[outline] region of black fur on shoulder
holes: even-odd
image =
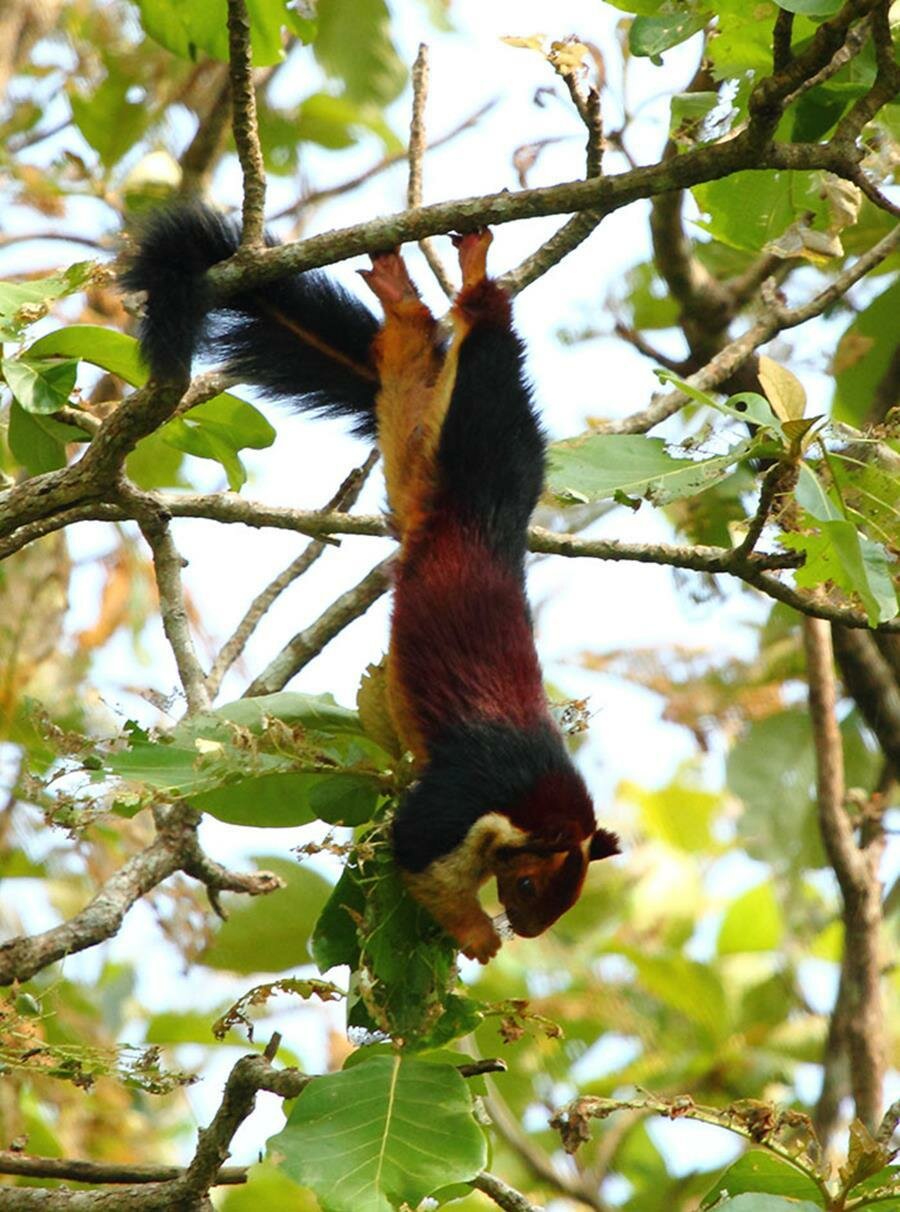
[[[548,720],[547,725],[528,731],[499,723],[481,722],[462,725],[450,730],[432,746],[430,759],[419,781],[408,791],[393,821],[393,845],[396,862],[409,872],[417,873],[461,844],[479,817],[495,811],[512,817],[515,824],[515,809],[541,780],[555,775],[570,788],[584,821],[578,821],[586,838],[594,829],[593,811],[584,785],[570,758],[561,735]],[[546,820],[548,841],[553,833],[554,820]],[[541,831],[532,825],[529,831],[539,838]],[[565,806],[561,802],[555,806],[562,812]]]
[[[523,346],[515,333],[507,328],[478,324],[463,341],[451,400],[440,437],[437,457],[442,475],[442,506],[451,508],[475,525],[496,554],[519,569],[525,558],[527,525],[541,492],[544,478],[545,436],[535,412],[531,392],[523,373]]]
[[[300,410],[353,418],[355,432],[375,436],[375,404],[378,382],[370,351],[379,323],[362,302],[319,270],[300,273],[221,299],[214,298],[205,271],[237,252],[241,233],[237,222],[197,202],[156,210],[138,232],[138,249],[129,257],[121,282],[126,289],[147,292],[147,301],[139,332],[142,353],[155,378],[178,378],[189,374],[193,354],[204,347],[223,360],[227,371],[271,398],[283,400]]]

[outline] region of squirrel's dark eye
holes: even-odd
[[[535,895],[536,890],[533,881],[528,877],[523,877],[518,880],[516,886],[519,893],[524,896],[531,897]]]

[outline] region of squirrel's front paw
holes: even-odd
[[[453,932],[464,955],[485,964],[500,950],[501,940],[490,919],[485,914],[478,919],[473,919]]]

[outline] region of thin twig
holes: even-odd
[[[724,347],[699,371],[689,377],[686,381],[703,392],[714,389],[731,377],[753,352],[777,333],[799,325],[821,314],[900,245],[900,225],[843,271],[825,288],[805,304],[789,308],[770,298],[762,315],[747,331]],[[617,434],[645,432],[675,414],[689,402],[689,397],[679,391],[655,394],[649,406],[621,420],[603,422],[601,432]]]
[[[523,1195],[497,1177],[483,1170],[470,1181],[470,1185],[474,1188],[481,1191],[506,1212],[540,1212],[538,1206],[533,1204]]]
[[[190,626],[184,600],[181,572],[184,562],[175,547],[167,521],[158,515],[138,519],[142,532],[151,549],[164,632],[172,650],[190,714],[205,709],[210,705],[205,675],[197,657],[190,631]]]
[[[429,78],[428,46],[421,42],[412,72],[413,98],[408,151],[409,171],[407,194],[407,202],[409,209],[421,206],[423,198],[423,164],[426,142],[425,112],[427,101]],[[423,238],[418,245],[435,278],[448,299],[455,295],[455,287],[430,238]]]
[[[850,1081],[857,1117],[873,1131],[880,1116],[886,1057],[884,1011],[881,987],[880,933],[881,929],[881,889],[877,865],[883,846],[883,836],[875,831],[864,850],[858,847],[844,805],[845,789],[842,739],[836,713],[837,696],[830,629],[821,619],[804,618],[803,631],[809,689],[809,708],[816,756],[818,821],[823,844],[840,886],[843,901],[844,941],[844,964],[847,980],[846,1038],[850,1065]]]
[[[300,211],[305,211],[335,197],[344,195],[364,184],[381,173],[408,159],[408,153],[405,149],[388,154],[367,169],[336,185],[309,192],[296,201],[271,216],[273,220],[295,217]],[[426,150],[430,152],[439,148],[473,127],[480,121],[482,117],[497,105],[496,97],[485,103],[465,119],[443,135],[428,144]]]
[[[338,634],[363,614],[385,593],[389,586],[388,570],[393,559],[392,555],[374,567],[358,584],[335,600],[308,628],[294,636],[244,692],[244,697],[252,697],[277,692],[316,656]]]
[[[895,99],[900,89],[900,65],[895,61],[888,2],[883,0],[872,8],[870,19],[877,67],[875,80],[870,90],[856,100],[839,122],[832,137],[832,142],[850,152],[864,127],[884,105]]]
[[[270,607],[287,588],[309,570],[334,541],[331,537],[314,540],[256,596],[231,636],[222,647],[207,678],[207,690],[211,700],[215,698],[225,674],[242,654],[249,639]],[[323,509],[322,513],[334,510],[346,511],[356,502],[370,472],[379,457],[374,449],[363,465],[350,473]]]
[[[571,218],[534,252],[500,278],[500,282],[509,295],[513,297],[544,275],[584,242],[600,224],[606,212],[586,210]],[[550,59],[557,73],[564,80],[574,105],[587,130],[585,179],[601,177],[604,136],[600,92],[589,80],[587,68],[583,64],[573,68],[568,59]]]
[[[756,512],[750,521],[745,537],[735,550],[735,558],[739,560],[749,555],[754,549],[761,536],[774,505],[779,496],[791,493],[796,485],[797,468],[780,463],[776,463],[768,469],[763,478]]]
[[[252,66],[251,28],[245,0],[228,0],[229,71],[232,105],[232,129],[243,175],[242,248],[253,250],[264,246],[264,218],[266,183],[263,157],[259,138]]]
[[[685,372],[685,360],[670,357],[664,354],[647,340],[642,333],[621,321],[617,321],[614,326],[615,334],[634,348],[640,353],[658,365],[670,370],[675,373],[681,374]]]
[[[491,1086],[490,1092],[484,1100],[485,1107],[493,1128],[534,1177],[564,1197],[584,1204],[598,1212],[608,1212],[608,1208],[594,1186],[589,1187],[566,1174],[559,1168],[541,1145],[529,1137],[498,1092]]]
[[[878,1142],[886,1147],[890,1147],[895,1132],[900,1124],[900,1099],[896,1099],[885,1113],[877,1131],[876,1138]]]

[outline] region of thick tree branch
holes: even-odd
[[[744,132],[728,141],[698,147],[670,161],[617,174],[525,190],[473,197],[419,207],[313,237],[298,243],[263,249],[247,264],[234,259],[210,269],[209,279],[222,296],[303,270],[327,265],[359,255],[385,250],[432,235],[517,221],[522,219],[596,209],[605,215],[641,199],[724,177],[739,171],[762,171],[774,168],[804,170],[823,169],[850,180],[856,172],[856,158],[827,144],[775,143],[760,150]]]
[[[810,716],[816,754],[818,819],[822,841],[841,890],[845,933],[844,955],[847,1001],[845,1029],[850,1067],[850,1082],[857,1115],[873,1132],[880,1118],[886,1055],[885,1028],[881,986],[880,934],[882,910],[878,863],[884,839],[875,832],[863,849],[858,847],[844,804],[845,790],[842,740],[836,714],[837,699],[830,629],[823,620],[806,618],[803,622],[804,647],[806,653]]]

